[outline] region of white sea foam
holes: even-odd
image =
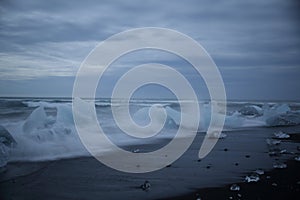
[[[22,123],[17,126],[7,126],[9,131],[15,139],[17,143],[15,147],[11,149],[9,161],[17,161],[28,160],[32,161],[41,160],[52,160],[54,159],[71,157],[88,155],[75,132],[74,125],[70,124],[70,116],[73,115],[65,116],[70,114],[70,110],[69,105],[65,105],[65,109],[63,106],[58,107],[58,114],[56,119],[51,116],[47,116],[44,107],[40,107],[36,108],[26,120]]]
[[[18,144],[13,147],[1,146],[1,151],[3,151],[10,161],[33,160],[31,161],[42,160],[49,160],[81,156],[88,156],[89,154],[83,145],[76,131],[73,118],[72,107],[70,101],[61,102],[57,101],[29,101],[19,100],[16,103],[9,99],[9,104],[4,105],[12,105],[12,109],[16,110],[16,105],[19,107],[24,106],[32,110],[31,114],[24,120],[23,116],[10,122],[0,123],[6,128]],[[238,128],[266,126],[287,125],[300,122],[300,111],[292,110],[288,104],[257,104],[247,111],[259,112],[257,115],[243,115],[239,108],[244,105],[237,104],[237,109],[227,114],[224,129],[229,131]],[[181,117],[192,118],[194,113],[181,113],[177,103],[175,102],[162,102],[161,104],[156,101],[153,107],[153,101],[137,101],[136,110],[132,115],[133,120],[139,125],[147,125],[150,121],[149,114],[151,106],[154,108],[155,120],[159,121],[164,119],[162,110],[166,111],[167,118],[164,127],[165,133],[160,137],[173,137],[172,133],[168,135],[169,130],[176,130],[181,122]],[[96,110],[105,111],[97,116],[101,118],[105,121],[105,128],[107,128],[107,134],[111,134],[116,141],[120,141],[117,145],[126,145],[140,142],[140,140],[123,138],[122,134],[116,134],[116,124],[112,123],[111,106],[110,102],[106,100],[105,102],[97,101]],[[199,131],[206,131],[209,125],[211,117],[211,107],[209,103],[199,103],[200,109]],[[86,132],[93,141],[97,138],[91,129],[89,122],[91,117],[89,111],[83,109],[80,112],[80,123],[86,124]],[[105,152],[109,150],[106,146],[95,146],[99,152]],[[92,101],[88,102],[78,99],[79,103],[95,103]],[[182,127],[188,128],[193,125],[186,123]],[[50,109],[56,114],[50,114],[45,111]],[[269,145],[275,145],[273,140],[268,140]],[[6,107],[1,114],[6,113],[9,107]],[[116,106],[121,107],[121,103]],[[224,115],[223,112],[218,115]],[[17,103],[22,101],[23,104]],[[9,157],[6,152],[9,152]]]

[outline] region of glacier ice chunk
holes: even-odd
[[[275,133],[274,132],[274,136],[279,139],[283,139],[290,138],[290,135],[289,135],[284,132],[280,131]]]
[[[260,178],[258,174],[252,174],[248,176],[246,176],[245,180],[247,183],[252,182],[257,182],[261,179]]]
[[[44,107],[37,107],[26,120],[24,124],[23,125],[23,132],[26,134],[28,134],[37,129],[40,129],[45,128],[46,125],[48,121],[48,119],[44,109]]]
[[[261,107],[254,105],[247,105],[245,106],[238,111],[243,115],[250,116],[261,116],[263,113],[263,109]]]
[[[232,184],[234,185],[231,185],[230,190],[233,191],[239,191],[240,190],[240,186],[236,184]]]
[[[283,169],[287,168],[287,165],[284,163],[274,163],[273,166],[273,168],[278,169]]]

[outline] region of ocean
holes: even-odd
[[[204,159],[199,159],[198,153],[210,122],[211,101],[189,102],[184,103],[197,103],[200,108],[200,119],[198,128],[193,142],[182,156],[172,163],[158,170],[146,173],[124,173],[106,166],[93,157],[85,147],[79,136],[73,117],[72,106],[72,99],[62,98],[0,98],[0,193],[1,199],[82,199],[193,199],[205,197],[205,199],[240,199],[241,195],[245,199],[284,199],[292,199],[299,194],[299,159],[300,102],[263,102],[231,101],[226,104],[227,109],[226,113],[219,113],[225,117],[225,124],[219,140],[210,153]],[[95,101],[87,100],[80,100],[84,103],[94,103],[98,122],[107,137],[116,145],[124,150],[140,155],[160,149],[169,144],[176,135],[180,125],[184,126],[184,130],[188,133],[190,129],[189,123],[181,124],[181,117],[194,118],[196,113],[192,112],[181,115],[181,104],[175,100],[157,100],[131,99],[129,105],[129,112],[132,119],[137,125],[146,126],[153,120],[161,121],[165,118],[165,123],[158,133],[150,137],[138,138],[124,133],[113,117],[113,109],[120,109],[127,108],[122,100],[113,102],[109,99],[96,99]],[[114,158],[114,150],[105,144],[93,147],[95,151],[105,158]],[[119,116],[119,118],[129,122],[127,116]],[[157,162],[157,158],[149,159],[149,163]],[[95,133],[86,133],[93,138]],[[120,166],[124,164],[115,160]],[[82,114],[83,118],[90,118]],[[258,190],[262,192],[252,192]]]
[[[72,112],[72,99],[68,98],[0,98],[0,125],[1,129],[0,138],[0,167],[4,167],[8,162],[25,161],[39,161],[56,160],[69,158],[90,156],[89,152],[86,150],[78,136],[74,123]],[[168,143],[175,134],[180,122],[180,108],[179,103],[175,100],[159,100],[131,99],[129,108],[131,116],[136,123],[143,126],[147,125],[151,121],[148,114],[151,106],[158,107],[167,110],[167,120],[162,130],[156,136],[144,139],[131,137],[125,134],[118,127],[112,115],[112,107],[122,107],[122,101],[112,103],[110,99],[98,99],[92,101],[95,105],[99,123],[108,137],[117,145],[126,149],[129,145],[148,144],[153,144],[163,138],[166,142],[159,142],[159,145],[155,147],[157,149]],[[255,127],[270,127],[300,125],[300,103],[285,102],[227,102],[227,111],[225,120],[224,131],[244,130]],[[200,107],[201,118],[199,123],[198,134],[205,134],[210,121],[210,101],[203,101],[198,103]],[[98,151],[106,152],[110,150],[99,147]]]

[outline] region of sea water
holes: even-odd
[[[72,99],[56,98],[0,98],[0,167],[5,166],[8,162],[19,161],[40,161],[61,159],[75,157],[90,156],[89,152],[86,150],[79,137],[75,127],[72,110]],[[117,125],[113,117],[112,108],[122,107],[122,101],[112,103],[110,99],[96,99],[95,101],[87,100],[81,100],[94,104],[96,109],[99,124],[107,136],[112,142],[121,147],[145,143],[154,143],[162,138],[170,141],[175,135],[179,125],[181,125],[188,129],[190,124],[180,124],[181,120],[181,116],[180,104],[175,100],[157,100],[131,99],[129,108],[131,116],[135,123],[141,126],[145,126],[150,123],[150,119],[149,115],[150,109],[154,107],[156,112],[155,119],[159,120],[163,119],[163,112],[167,115],[163,129],[155,136],[148,138],[140,138],[132,137],[124,133]],[[227,102],[227,113],[223,113],[225,120],[224,130],[228,131],[253,127],[291,126],[300,124],[300,103],[235,102]],[[200,118],[198,130],[198,134],[205,134],[210,122],[211,114],[211,107],[209,101],[193,102],[198,103],[200,108]],[[105,147],[100,145],[97,150],[100,152],[106,152],[110,150]],[[188,117],[193,117],[193,113],[182,113]]]

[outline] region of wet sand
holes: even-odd
[[[300,154],[299,148],[300,144],[300,126],[294,127],[260,128],[253,128],[246,130],[238,130],[231,132],[225,132],[228,137],[219,140],[213,151],[203,160],[198,159],[197,155],[203,139],[203,134],[199,134],[190,148],[184,155],[170,166],[158,171],[144,174],[135,174],[123,173],[107,167],[92,157],[86,157],[45,162],[9,163],[5,172],[1,173],[0,181],[0,199],[195,199],[199,198],[204,199],[235,199],[283,199],[293,199],[294,195],[299,195],[299,162],[293,159]],[[281,139],[281,144],[273,145],[268,145],[266,140],[273,137],[273,133],[281,130],[291,134],[291,138]],[[258,169],[264,170],[265,174],[259,176],[260,180],[256,182],[246,183],[244,178]],[[287,163],[287,169],[273,169],[273,163]],[[126,148],[131,149],[138,148],[142,151],[152,149],[150,144]],[[143,190],[140,186],[147,180],[151,185],[148,190]],[[235,183],[240,186],[240,191],[231,191],[230,186]]]
[[[223,199],[234,200],[241,199],[248,200],[246,199],[253,200],[274,199],[278,200],[289,199],[300,199],[300,175],[299,171],[300,167],[300,161],[290,160],[285,162],[289,168],[283,169],[276,169],[268,171],[264,174],[260,176],[260,180],[258,182],[248,183],[244,182],[228,184],[220,187],[215,187],[198,189],[191,193],[179,196],[170,197],[165,199],[179,200],[184,199],[195,199],[200,198],[201,200],[210,199]],[[239,186],[241,190],[233,191],[230,189],[234,184]]]

